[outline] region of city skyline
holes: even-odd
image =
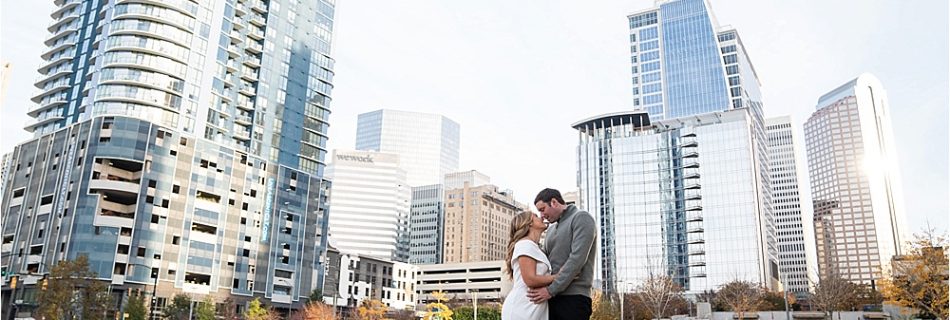
[[[626,15],[651,6],[653,1],[620,1],[592,4],[557,3],[543,8],[536,3],[514,4],[498,3],[471,9],[469,4],[413,3],[399,6],[419,6],[394,23],[384,14],[392,4],[380,3],[372,11],[345,4],[339,10],[334,54],[338,59],[334,112],[328,149],[353,146],[357,114],[382,107],[444,114],[466,127],[466,132],[489,132],[478,136],[462,133],[461,170],[476,169],[491,175],[497,184],[512,187],[518,200],[530,200],[538,189],[549,186],[565,190],[574,189],[576,168],[571,156],[576,138],[569,122],[589,115],[629,107],[629,63]],[[905,183],[909,231],[916,232],[928,222],[937,228],[946,228],[946,206],[942,200],[947,192],[946,148],[933,149],[933,145],[946,146],[946,135],[937,135],[935,140],[917,141],[913,138],[936,130],[946,131],[947,74],[928,72],[933,69],[946,70],[947,43],[925,40],[913,32],[937,20],[945,25],[946,2],[923,3],[937,8],[909,8],[877,1],[858,7],[838,3],[826,4],[815,2],[804,4],[736,2],[712,2],[718,17],[739,29],[762,81],[766,117],[791,114],[797,135],[802,135],[802,124],[824,91],[867,71],[877,75],[890,93],[903,182],[937,176],[937,187]],[[21,40],[44,31],[52,5],[38,2],[38,15],[4,13],[2,55],[15,64],[2,114],[16,124],[3,129],[2,153],[12,151],[12,146],[30,137],[19,127],[28,108],[42,43]],[[536,9],[544,18],[522,21],[514,13]],[[416,36],[395,43],[389,35],[409,32]],[[395,80],[406,77],[412,79],[412,91]],[[489,145],[502,145],[501,152],[486,154]],[[853,18],[844,23],[831,20],[842,14]],[[430,26],[446,24],[448,31]],[[893,24],[875,24],[885,18]],[[476,59],[462,52],[471,49]],[[938,35],[948,30],[934,27]],[[433,94],[419,94],[420,87]],[[366,27],[383,24],[391,28]],[[936,157],[939,165],[929,164]],[[932,119],[921,124],[919,118]],[[24,61],[19,55],[32,56]]]

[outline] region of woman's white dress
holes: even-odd
[[[512,267],[512,280],[513,284],[512,288],[505,299],[502,310],[502,320],[544,320],[548,319],[548,307],[547,302],[536,304],[530,301],[527,296],[527,291],[529,290],[522,277],[518,258],[522,256],[527,256],[536,260],[536,274],[541,275],[546,275],[550,274],[550,262],[537,243],[526,239],[516,243],[510,263]]]

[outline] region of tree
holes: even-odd
[[[310,303],[311,302],[323,302],[323,294],[321,289],[317,288],[312,290],[308,298]]]
[[[270,320],[272,316],[270,311],[261,305],[259,298],[256,298],[250,302],[247,309],[244,314],[246,320]]]
[[[225,320],[235,320],[239,319],[236,310],[236,304],[232,297],[227,297],[218,308],[217,313]]]
[[[785,292],[765,292],[763,296],[763,302],[760,308],[764,311],[784,311],[786,304],[786,299],[788,299],[788,306],[790,310],[791,310],[796,301],[794,294],[790,293],[786,294]]]
[[[197,320],[216,320],[215,303],[211,295],[207,295],[204,300],[199,303],[195,312]]]
[[[670,277],[666,275],[658,275],[651,272],[644,282],[637,287],[636,291],[652,318],[664,318],[668,316],[668,312],[672,304],[683,299],[682,294],[682,288]]]
[[[733,281],[721,286],[715,297],[737,315],[740,320],[744,318],[749,313],[753,313],[757,312],[762,303],[762,299],[766,290],[759,285],[751,282],[740,280]]]
[[[147,316],[147,311],[145,307],[144,300],[140,294],[135,294],[130,296],[123,311],[126,315],[127,313],[126,319],[133,320],[145,320]]]
[[[190,297],[184,294],[180,293],[175,295],[172,299],[171,304],[165,306],[163,310],[164,318],[170,320],[188,320],[191,308],[192,301]]]
[[[717,292],[714,290],[706,290],[697,295],[697,302],[705,302],[710,304],[711,311],[715,312],[720,311],[727,311],[729,307],[722,303],[717,297]]]
[[[303,309],[293,315],[292,320],[332,320],[336,319],[334,309],[330,306],[321,302],[315,302],[311,301],[303,307]]]
[[[98,275],[89,268],[88,258],[82,255],[73,260],[61,261],[54,265],[50,271],[46,290],[41,290],[38,297],[39,308],[38,312],[41,317],[53,320],[79,318],[101,318],[111,304],[112,300],[103,282],[97,279]]]
[[[438,291],[431,293],[436,300],[436,302],[430,303],[425,306],[425,310],[426,312],[423,318],[425,320],[453,320],[453,312],[445,303],[447,300],[446,294],[442,291]]]
[[[365,299],[361,304],[357,310],[358,315],[359,319],[368,320],[375,320],[384,319],[387,309],[387,308],[381,301],[377,300],[369,299]]]
[[[809,299],[811,303],[826,314],[826,318],[831,318],[834,311],[850,310],[854,304],[857,294],[858,287],[852,283],[843,279],[834,272],[821,276],[818,283],[814,287],[814,291]]]
[[[590,318],[592,320],[609,320],[618,319],[620,314],[619,309],[619,305],[614,303],[610,297],[605,295],[600,290],[595,290],[591,298],[592,302],[592,314]]]
[[[948,304],[950,304],[950,295],[948,295],[948,266],[950,262],[947,253],[947,249],[950,245],[947,234],[939,235],[930,227],[919,234],[915,234],[914,240],[909,243],[909,253],[895,258],[892,262],[892,269],[891,276],[883,281],[881,285],[883,295],[887,300],[904,307],[919,309],[930,316],[948,320]]]

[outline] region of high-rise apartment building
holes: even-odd
[[[573,124],[579,135],[579,205],[597,218],[600,235],[597,272],[606,291],[614,293],[619,283],[641,283],[650,275],[669,275],[690,294],[697,294],[735,280],[746,280],[776,289],[779,275],[769,209],[761,194],[763,178],[760,154],[755,147],[755,116],[743,109],[716,112],[679,119],[651,121],[648,114],[642,111],[612,113],[590,118]]]
[[[329,235],[338,249],[360,255],[402,262],[407,262],[409,257],[409,220],[412,190],[406,182],[406,172],[402,170],[400,157],[396,154],[366,151],[334,150],[332,161],[327,171],[327,175],[334,185],[329,198],[332,214],[329,219]]]
[[[437,264],[442,262],[444,211],[444,187],[440,184],[412,187],[412,193],[410,213],[410,236],[409,263],[418,265],[425,264]]]
[[[515,201],[510,191],[499,191],[497,186],[491,185],[474,186],[469,183],[464,183],[463,188],[445,189],[445,210],[443,263],[472,262],[479,261],[504,260],[507,248],[509,226],[512,218],[521,211],[527,210],[526,206]]]
[[[441,115],[383,109],[359,115],[356,137],[356,149],[398,154],[407,173],[407,180],[410,186],[441,184],[446,173],[457,172],[459,165],[460,128],[457,123]]]
[[[817,282],[817,267],[812,216],[809,210],[802,210],[799,185],[800,165],[795,157],[801,145],[795,136],[792,122],[789,116],[766,118],[770,172],[772,195],[772,207],[775,224],[780,276],[780,280],[786,288],[800,298],[806,298],[812,284]]]
[[[333,61],[329,56],[334,10],[332,0],[302,0],[293,5],[261,0],[213,1],[182,1],[161,2],[57,1],[36,86],[40,89],[28,114],[35,119],[26,127],[35,137],[15,147],[4,182],[2,245],[6,301],[11,276],[30,278],[48,273],[58,261],[86,255],[97,278],[108,282],[116,301],[129,289],[149,289],[157,282],[157,315],[174,294],[209,295],[218,302],[229,296],[240,306],[256,296],[279,309],[296,308],[323,283],[327,181],[323,179]],[[16,288],[18,296],[35,297],[35,285]],[[28,310],[33,298],[26,298],[20,311]]]
[[[825,94],[818,100],[817,109],[805,123],[805,135],[814,214],[814,224],[817,247],[819,270],[821,274],[836,274],[851,281],[874,285],[886,273],[892,257],[902,254],[902,246],[907,234],[904,228],[903,196],[886,92],[878,79],[869,74],[863,74]]]

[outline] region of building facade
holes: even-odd
[[[467,183],[473,186],[478,186],[491,184],[490,177],[482,173],[475,170],[471,170],[467,171],[453,172],[445,175],[444,180],[444,187],[447,189],[456,189],[463,188],[466,182]]]
[[[504,271],[505,262],[503,260],[487,261],[425,265],[419,266],[417,278],[418,284],[416,291],[419,305],[436,302],[434,292],[443,292],[447,300],[470,304],[476,300],[478,304],[490,302],[502,303],[512,287],[512,280]]]
[[[413,187],[410,212],[410,238],[409,263],[417,265],[442,263],[443,245],[444,236],[443,232],[444,218],[444,190],[441,184]]]
[[[872,285],[887,273],[892,257],[903,254],[902,249],[907,234],[904,223],[903,196],[886,92],[878,79],[869,74],[863,74],[819,98],[817,109],[805,123],[805,132],[814,216],[814,224],[817,247],[819,271],[823,274],[836,274],[851,281]]]
[[[329,234],[339,250],[358,254],[364,256],[403,262],[407,262],[409,258],[409,219],[412,191],[406,181],[406,173],[401,168],[400,157],[396,154],[366,151],[334,150],[332,161],[327,171],[327,175],[334,184],[329,201],[334,213],[329,220]]]
[[[11,274],[32,273],[45,274],[59,261],[86,255],[97,277],[110,283],[113,296],[129,290],[150,287],[157,276],[157,311],[175,294],[211,295],[217,302],[231,296],[240,305],[256,296],[278,308],[296,308],[322,283],[327,211],[325,199],[329,184],[323,177],[333,63],[329,56],[334,10],[332,1],[306,0],[293,7],[257,0],[234,1],[113,2],[103,1],[57,1],[36,87],[40,89],[27,113],[35,120],[25,127],[35,136],[14,149],[4,181],[2,261],[6,270],[4,296],[10,294],[8,283]],[[29,298],[32,287],[17,288]],[[28,298],[20,310],[30,310]]]
[[[780,280],[787,289],[801,299],[806,298],[812,284],[818,282],[817,258],[815,248],[813,224],[811,210],[803,210],[800,198],[799,180],[800,166],[796,158],[800,143],[795,136],[791,118],[787,116],[766,119],[771,184],[772,190],[772,206],[775,223],[780,276]]]
[[[508,234],[511,219],[521,211],[527,210],[526,206],[515,201],[510,191],[499,191],[497,187],[493,185],[474,186],[469,183],[465,183],[462,188],[445,190],[445,213],[443,259],[444,263],[451,263],[504,260],[507,248]]]
[[[378,300],[391,309],[406,310],[415,310],[417,295],[415,291],[418,268],[410,264],[369,257],[364,257],[357,254],[342,252],[331,245],[327,251],[327,259],[329,267],[324,288],[324,303],[345,309],[356,309],[365,299]]]
[[[459,163],[460,127],[457,123],[441,115],[382,109],[376,111],[360,114],[358,120],[356,138],[356,149],[392,153],[399,155],[407,174],[407,180],[411,186],[441,184],[445,174],[457,171]]]
[[[593,117],[573,124],[579,133],[578,160],[579,206],[596,216],[600,233],[597,273],[606,292],[613,292],[620,283],[639,284],[650,275],[669,275],[690,294],[697,294],[737,279],[760,283],[769,288],[777,288],[778,268],[769,208],[761,195],[763,177],[756,147],[754,116],[745,109],[740,109],[689,117],[651,122],[646,112],[621,112]]]
[[[759,89],[759,81],[737,32],[732,29],[720,27],[707,0],[670,0],[658,2],[658,6],[627,16],[629,21],[633,103],[634,109],[647,111],[653,120],[657,120],[746,107],[761,115],[762,104]]]

